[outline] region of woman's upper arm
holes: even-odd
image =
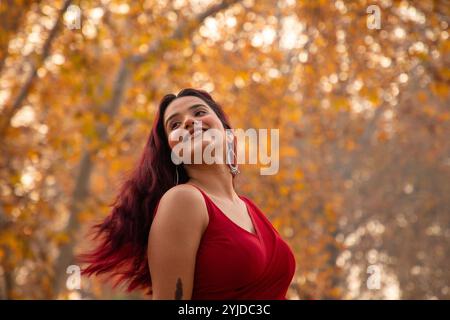
[[[197,250],[207,222],[205,214],[207,209],[201,194],[191,187],[180,185],[168,190],[161,199],[150,230],[148,245],[148,260],[152,281],[153,299],[191,299]]]

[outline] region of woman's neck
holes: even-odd
[[[215,164],[213,165],[185,165],[185,168],[188,174],[190,183],[197,185],[213,196],[222,198],[226,198],[234,202],[238,196],[235,191],[233,185],[233,177],[230,172],[229,167],[225,164]]]

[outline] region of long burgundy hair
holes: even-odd
[[[152,294],[152,283],[147,258],[148,237],[153,218],[153,212],[164,193],[175,185],[176,175],[176,168],[171,159],[171,151],[165,131],[163,121],[165,111],[171,102],[179,97],[190,96],[195,96],[203,100],[216,114],[221,121],[225,129],[231,129],[230,123],[222,108],[206,91],[190,88],[185,88],[176,95],[168,94],[162,98],[147,142],[137,165],[126,178],[120,189],[120,191],[111,205],[112,209],[109,215],[100,223],[93,226],[94,240],[99,240],[92,251],[77,256],[77,260],[88,265],[82,269],[82,274],[87,276],[106,274],[113,276],[116,280],[114,286],[124,282],[127,286],[127,291],[138,289],[147,290],[147,294]],[[179,183],[186,183],[189,178],[184,167],[178,165]]]

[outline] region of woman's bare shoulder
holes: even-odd
[[[195,187],[188,184],[180,184],[166,191],[160,200],[156,215],[161,215],[161,213],[167,218],[175,221],[180,220],[184,221],[186,224],[186,219],[190,219],[190,222],[198,221],[204,224],[207,219],[207,209],[202,194]]]
[[[172,204],[179,204],[179,203],[199,205],[203,202],[203,197],[199,190],[197,190],[194,186],[187,184],[181,184],[173,187],[166,191],[159,202],[175,202]]]

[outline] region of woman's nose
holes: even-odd
[[[184,123],[184,127],[187,131],[188,130],[192,127],[194,127],[194,126],[197,121],[191,117],[190,116],[186,118]]]
[[[196,124],[197,125],[202,126],[202,122],[201,120],[197,120],[190,116],[187,116],[185,120],[184,121],[184,129],[186,130],[193,131]]]

